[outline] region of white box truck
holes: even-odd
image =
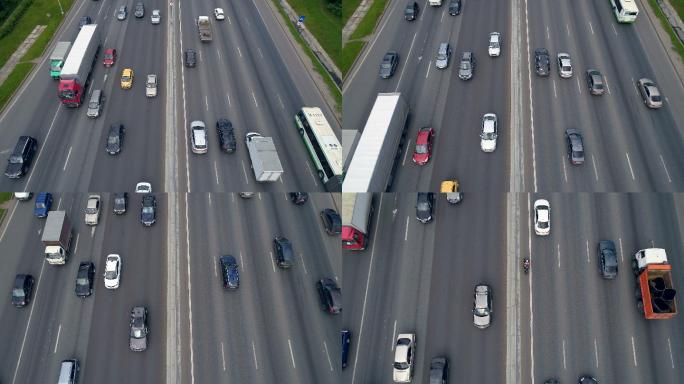
[[[249,154],[255,178],[258,182],[270,182],[277,181],[283,173],[283,169],[281,164],[272,138],[262,136],[260,133],[250,132],[246,134],[246,144]]]

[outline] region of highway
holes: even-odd
[[[102,49],[117,48],[118,60],[110,69],[102,65],[102,54],[96,59],[88,93],[95,89],[102,89],[106,98],[101,116],[92,120],[85,116],[85,106],[74,109],[61,106],[56,95],[57,82],[49,78],[46,59],[52,48],[51,44],[36,70],[0,118],[0,151],[9,157],[19,135],[30,135],[38,139],[38,150],[28,174],[19,180],[0,179],[0,190],[107,191],[132,191],[138,181],[151,182],[155,191],[232,191],[323,190],[301,138],[294,127],[294,114],[304,105],[321,107],[334,130],[339,133],[339,124],[281,25],[275,18],[275,11],[262,0],[234,3],[175,2],[171,7],[159,0],[145,2],[145,18],[133,17],[134,2],[128,2],[128,18],[119,22],[114,15],[119,3],[82,1],[75,3],[53,41],[73,41],[78,33],[77,25],[81,16],[90,16],[102,33]],[[254,131],[273,137],[285,172],[280,182],[262,185],[255,182],[244,140],[245,132]],[[191,120],[203,120],[207,126],[209,141],[208,155],[193,155],[189,149],[189,124]],[[238,150],[233,155],[220,152],[215,123],[221,116],[230,119],[235,129]],[[127,128],[122,152],[115,156],[105,153],[104,147],[109,126],[120,122]],[[195,17],[210,14],[214,35],[213,42],[201,44],[198,38]],[[147,98],[144,94],[146,74],[158,74],[159,90],[157,98]],[[196,68],[183,67],[183,50],[191,47],[200,53]],[[119,84],[122,70],[128,67],[134,70],[133,88],[124,91]],[[152,25],[148,17],[154,8],[161,9],[162,24]],[[213,8],[222,6],[227,16],[224,21],[213,20]]]
[[[677,113],[682,107],[684,88],[656,34],[650,12],[642,12],[634,25],[621,25],[616,22],[608,2],[575,2],[558,5],[536,0],[513,2],[464,2],[461,15],[449,16],[447,6],[430,7],[423,1],[417,21],[404,21],[404,2],[391,2],[381,19],[374,35],[347,78],[344,88],[344,128],[362,130],[377,92],[402,92],[411,109],[407,140],[391,190],[398,192],[438,190],[441,180],[457,177],[465,191],[492,189],[501,192],[600,192],[681,191],[684,165],[679,154],[684,144],[684,129]],[[416,166],[410,158],[418,128],[430,125],[437,131],[432,158],[426,166]],[[483,153],[478,146],[482,116],[489,112],[497,114],[499,121],[499,142],[495,153]],[[652,111],[645,106],[637,90],[636,81],[643,76],[655,81],[666,100],[662,109]],[[579,129],[584,137],[586,163],[579,166],[569,164],[564,131],[570,128]],[[589,96],[584,74],[589,67],[599,69],[605,76],[608,90],[604,96]],[[552,72],[548,78],[538,77],[534,71],[533,50],[544,47],[550,51]],[[387,51],[398,51],[400,62],[395,75],[387,80],[378,77],[378,68],[383,56]],[[464,51],[472,51],[477,62],[473,78],[466,82],[457,77],[459,55]],[[443,70],[435,68],[435,56],[440,42],[450,42],[453,50],[449,67]],[[555,58],[558,52],[570,53],[573,63],[573,78],[560,79]],[[487,55],[487,38],[491,31],[500,31],[502,38],[502,56],[493,58]]]

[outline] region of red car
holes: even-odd
[[[112,48],[105,50],[104,55],[103,63],[105,67],[111,67],[115,62],[117,57],[117,53],[116,49],[110,49]]]
[[[419,165],[425,165],[429,160],[431,155],[433,142],[435,131],[430,127],[423,127],[419,129],[416,141],[416,144],[412,158],[413,162]]]

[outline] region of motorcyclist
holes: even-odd
[[[530,267],[530,259],[526,257],[522,259],[522,265],[525,273],[527,273],[529,271]]]

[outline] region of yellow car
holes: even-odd
[[[128,68],[125,68],[122,73],[121,82],[121,88],[124,89],[129,89],[132,87],[134,74],[132,69]]]

